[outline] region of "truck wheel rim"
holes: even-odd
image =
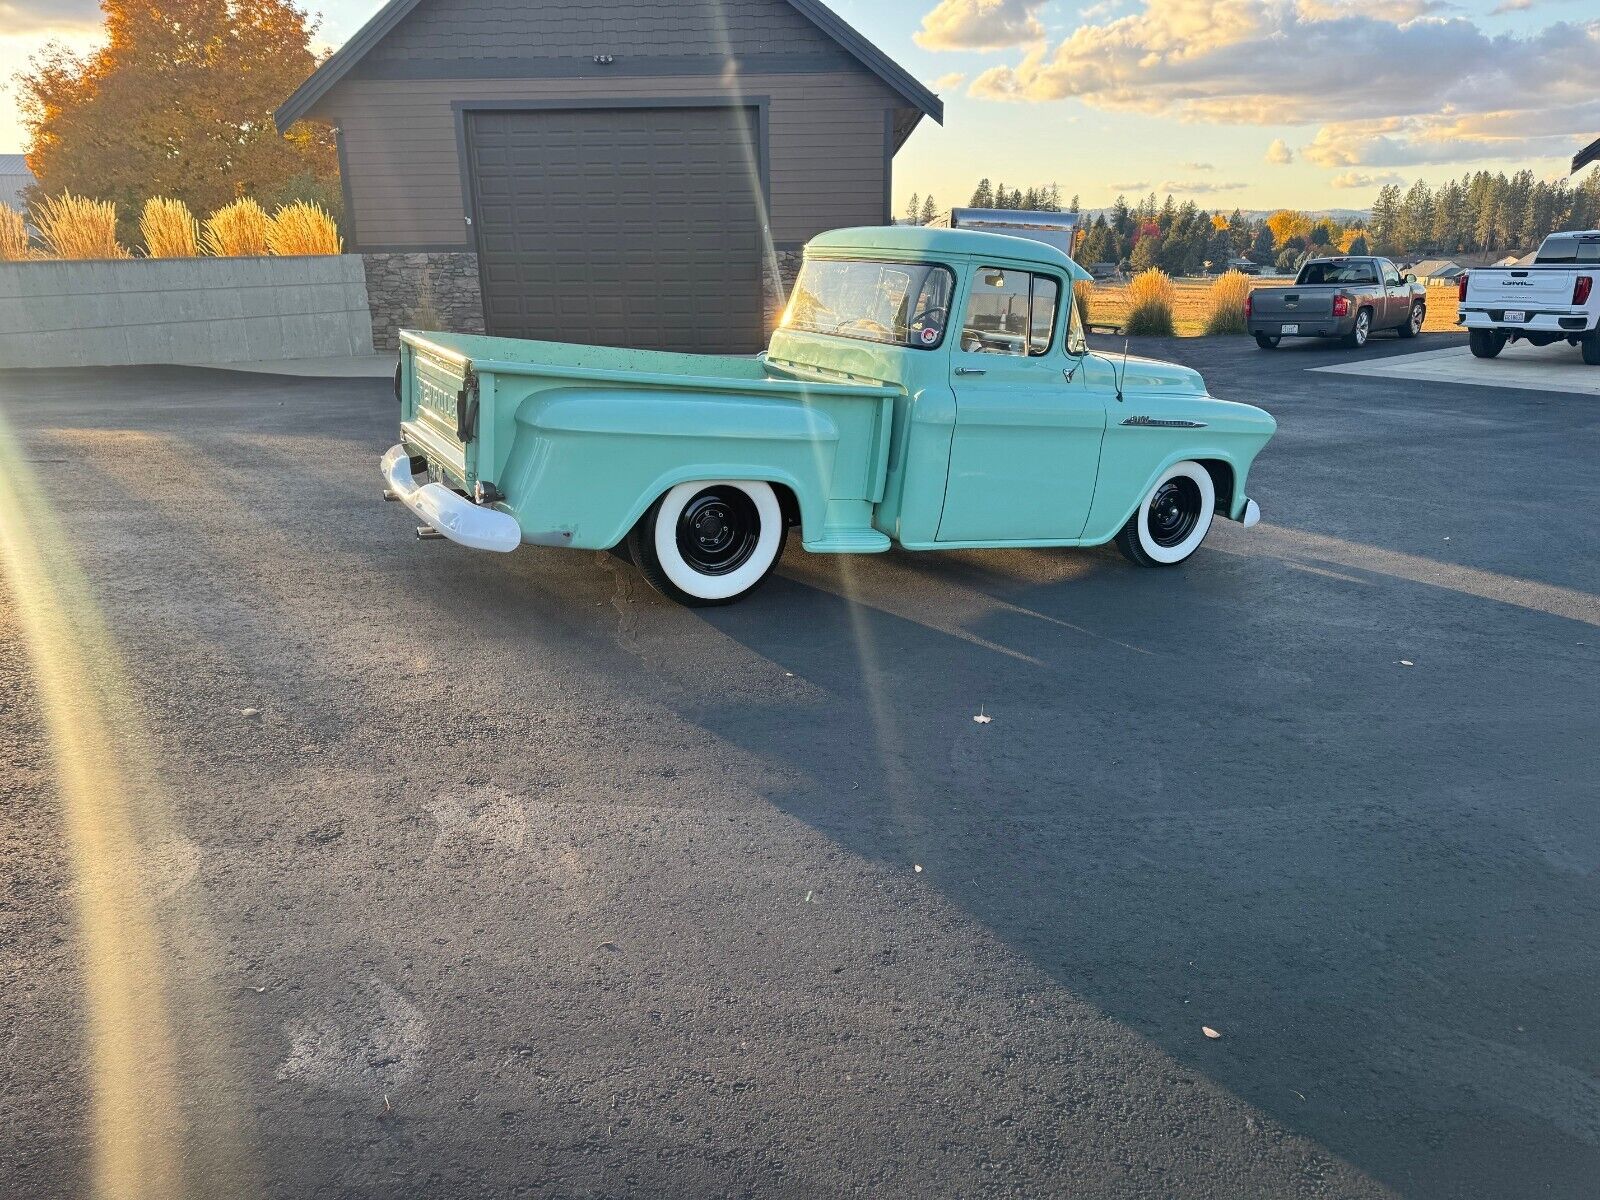
[[[1357,316],[1355,328],[1355,334],[1358,345],[1364,343],[1367,338],[1368,322],[1364,313]]]
[[[1411,321],[1411,326],[1414,333],[1420,332],[1424,321],[1424,316],[1422,308],[1414,308],[1412,312]]]
[[[755,504],[744,491],[734,488],[710,487],[694,496],[679,515],[676,531],[676,545],[685,563],[697,572],[707,575],[724,575],[739,569],[753,554],[760,540],[761,522]]]
[[[1159,546],[1170,549],[1183,543],[1193,531],[1201,516],[1203,501],[1198,485],[1190,478],[1179,476],[1167,480],[1160,485],[1150,503],[1147,522],[1151,539]]]

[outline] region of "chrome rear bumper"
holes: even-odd
[[[396,444],[383,457],[381,465],[386,488],[423,523],[446,538],[473,549],[507,552],[517,548],[523,541],[519,523],[510,514],[474,504],[437,482],[417,483],[411,471],[409,455],[404,446]]]

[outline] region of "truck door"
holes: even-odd
[[[1377,260],[1384,299],[1383,311],[1376,313],[1373,323],[1373,329],[1396,327],[1406,322],[1410,311],[1410,299],[1408,290],[1402,282],[1398,269],[1389,260]]]
[[[956,413],[938,541],[995,543],[1076,539],[1085,527],[1093,497],[1106,418],[1103,396],[1091,391],[1061,344],[1074,327],[1074,306],[1063,278],[1011,268],[980,267],[974,273],[966,310],[951,352]]]

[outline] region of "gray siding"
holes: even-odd
[[[496,100],[614,100],[743,95],[767,98],[772,240],[781,246],[801,243],[827,228],[881,224],[885,217],[885,144],[888,113],[905,103],[869,71],[854,65],[840,73],[743,75],[737,93],[721,79],[694,75],[634,76],[623,73],[584,77],[544,79],[482,78],[342,81],[316,106],[315,114],[342,127],[346,180],[354,213],[353,240],[361,250],[469,248],[461,185],[454,102]]]
[[[387,67],[415,60],[506,58],[563,59],[606,53],[616,56],[827,55],[843,63],[851,60],[832,40],[784,0],[548,0],[534,5],[525,0],[425,0],[358,65],[357,74],[382,74]]]

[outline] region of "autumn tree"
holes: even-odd
[[[202,215],[246,193],[270,202],[302,196],[338,205],[337,164],[331,128],[301,121],[280,137],[271,114],[316,67],[310,43],[316,25],[288,0],[103,0],[106,44],[82,57],[55,43],[45,49],[19,78],[19,100],[30,143],[28,163],[45,195],[69,191],[115,201],[129,218],[150,195],[177,198]]]

